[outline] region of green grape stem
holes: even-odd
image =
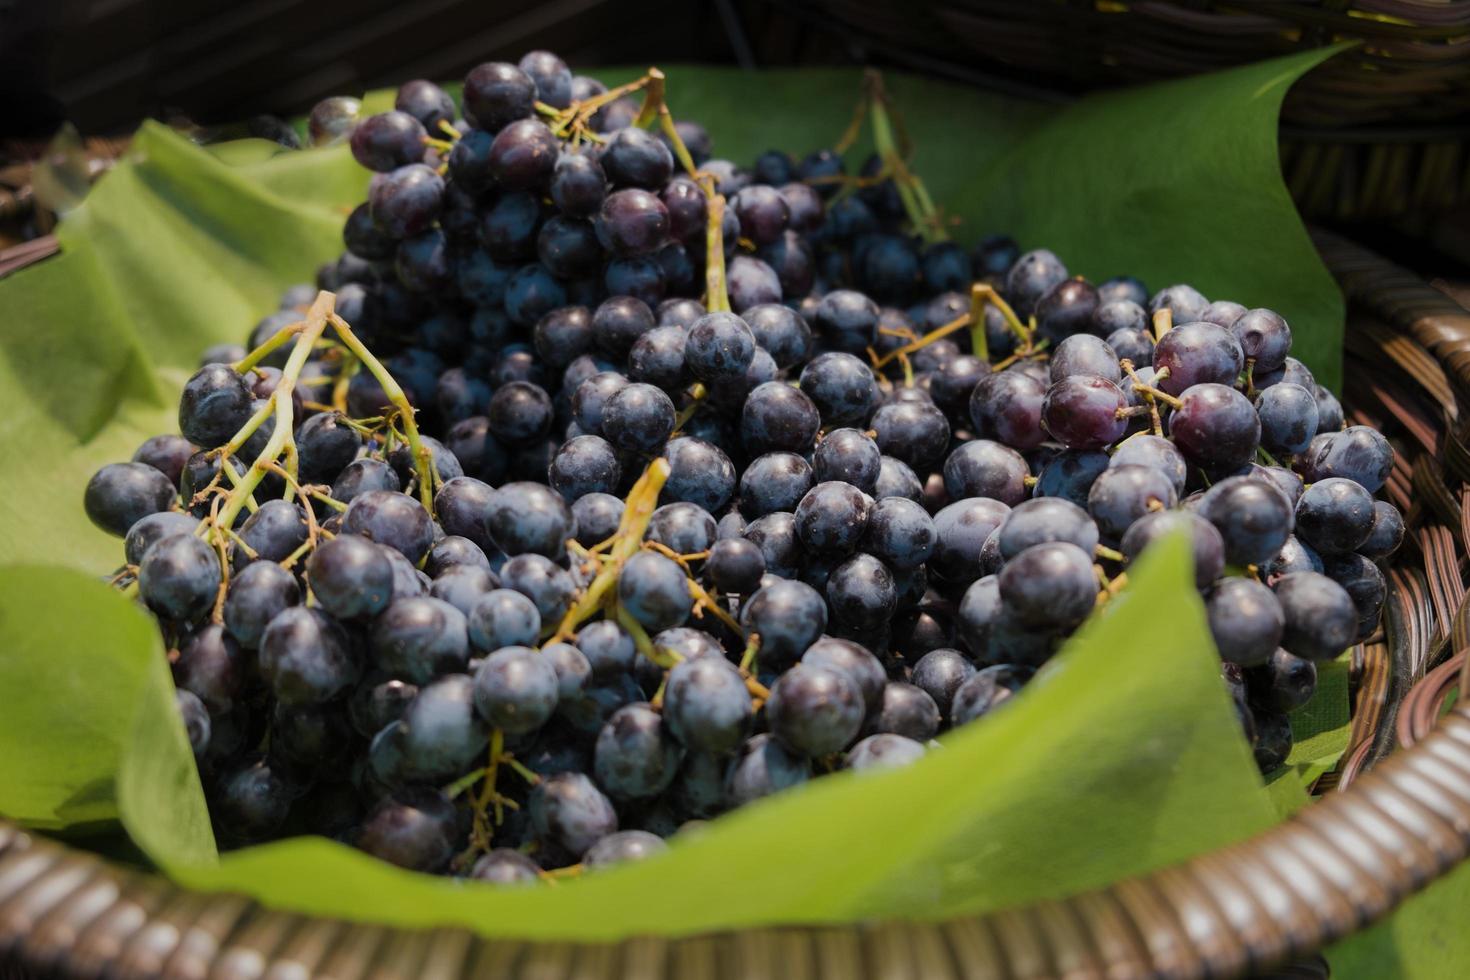
[[[548,642],[561,642],[571,638],[581,624],[602,608],[612,593],[624,563],[640,549],[645,532],[658,503],[660,493],[671,471],[668,459],[658,457],[651,462],[627,494],[624,512],[610,550],[609,559],[569,610]]]
[[[341,341],[379,383],[390,403],[394,406],[403,425],[403,433],[415,463],[420,500],[430,515],[434,515],[432,453],[421,441],[415,418],[415,412],[404,391],[383,365],[366,347],[342,318],[333,312],[329,312],[328,318]]]
[[[275,428],[267,444],[229,495],[215,522],[217,527],[230,528],[274,461],[279,458],[289,440],[294,443],[294,407],[291,395],[315,343],[325,330],[329,317],[334,317],[335,294],[322,290],[311,305],[277,385],[270,398],[275,410]],[[264,347],[277,339],[273,337]],[[227,454],[223,459],[228,466]]]

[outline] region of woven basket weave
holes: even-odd
[[[521,978],[744,978],[1225,977],[1285,968],[1274,977],[1326,977],[1324,961],[1302,958],[1378,919],[1470,854],[1470,704],[1442,711],[1451,687],[1463,685],[1470,640],[1470,608],[1460,576],[1470,516],[1470,454],[1464,446],[1460,407],[1470,389],[1470,313],[1407,272],[1344,240],[1321,234],[1317,245],[1351,301],[1345,402],[1353,419],[1388,431],[1400,453],[1386,493],[1404,511],[1412,533],[1390,575],[1384,630],[1354,652],[1354,721],[1349,754],[1317,788],[1338,788],[1285,823],[1253,839],[1107,888],[1033,906],[936,923],[887,922],[825,927],[762,928],[676,939],[643,937],[603,944],[480,939],[461,929],[407,930],[272,912],[241,896],[190,893],[151,875],[123,869],[0,821],[0,977],[293,979],[314,977],[443,980],[474,976]]]
[[[1013,89],[1019,85],[1054,99],[1103,88],[1202,73],[1351,39],[1361,42],[1310,72],[1294,85],[1283,107],[1282,150],[1287,183],[1304,214],[1321,219],[1354,220],[1431,212],[1470,202],[1470,0],[951,0],[898,4],[877,0],[800,0],[779,5],[818,31],[835,31],[860,50],[879,53],[910,68]]]

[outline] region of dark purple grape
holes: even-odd
[[[534,50],[523,56],[518,63],[520,69],[533,80],[536,88],[536,96],[539,101],[558,109],[565,109],[571,105],[573,85],[573,77],[566,63],[555,54],[544,50]]]
[[[759,385],[748,396],[741,411],[740,430],[745,450],[751,455],[782,450],[803,453],[810,450],[822,421],[817,408],[805,393],[784,383],[773,381]]]
[[[826,594],[831,611],[836,620],[856,629],[874,629],[884,625],[892,618],[897,602],[897,592],[892,574],[880,560],[870,555],[860,553],[855,555],[833,569],[826,584]]]
[[[951,711],[952,724],[959,725],[971,722],[995,710],[1015,696],[1034,673],[1031,668],[1009,664],[1000,664],[982,669],[963,683],[954,695]]]
[[[941,460],[950,440],[950,426],[943,412],[931,403],[910,401],[883,405],[873,414],[870,424],[878,444],[884,453],[909,465],[917,471],[928,471]]]
[[[745,321],[732,313],[714,312],[701,317],[688,331],[684,354],[687,367],[696,379],[708,383],[714,383],[742,377],[755,356],[755,339]]]
[[[610,716],[597,737],[594,753],[594,773],[598,784],[614,798],[620,800],[647,799],[657,796],[669,787],[677,773],[683,750],[665,729],[663,717],[646,703],[634,703],[619,708]]]
[[[1383,560],[1396,552],[1403,540],[1405,533],[1403,519],[1397,508],[1387,502],[1374,501],[1374,520],[1369,536],[1357,549],[1360,553],[1373,560]]]
[[[797,664],[785,672],[772,687],[765,711],[773,735],[789,750],[808,757],[821,757],[845,748],[858,736],[864,716],[864,702],[859,688],[849,675],[827,667]]]
[[[1149,300],[1148,305],[1150,316],[1162,309],[1169,309],[1171,313],[1172,323],[1177,325],[1201,320],[1209,305],[1209,301],[1194,287],[1184,284],[1178,284],[1162,289]]]
[[[546,776],[532,790],[528,806],[532,830],[538,840],[554,845],[573,855],[583,855],[595,842],[618,830],[617,814],[612,804],[589,777],[579,772],[564,772]]]
[[[1213,469],[1229,471],[1243,466],[1252,460],[1259,442],[1261,425],[1252,405],[1240,392],[1221,384],[1200,384],[1186,390],[1180,398],[1181,404],[1169,417],[1169,434],[1175,444],[1191,462]]]
[[[493,135],[512,122],[533,115],[536,96],[536,82],[525,72],[515,66],[504,63],[487,63],[476,66],[468,73],[463,83],[463,100],[466,111],[480,127]]]
[[[794,661],[821,636],[827,625],[827,607],[820,594],[805,583],[786,580],[776,580],[757,591],[741,608],[740,623],[748,632],[759,634],[761,638],[759,654],[761,662],[766,667],[788,664]]]
[[[1244,356],[1239,343],[1231,332],[1215,324],[1198,321],[1178,324],[1157,341],[1154,352],[1152,365],[1158,373],[1156,384],[1167,393],[1177,396],[1192,386],[1203,384],[1233,385],[1244,366]]]
[[[1265,564],[1282,549],[1293,530],[1293,508],[1290,500],[1273,485],[1250,477],[1231,477],[1216,483],[1206,492],[1199,505],[1198,513],[1215,527],[1223,541],[1226,562],[1238,566]]]
[[[1227,662],[1248,666],[1265,662],[1282,642],[1285,620],[1282,605],[1272,590],[1247,578],[1222,578],[1206,596],[1206,609],[1210,628],[1221,657]]]
[[[657,137],[645,130],[631,126],[617,130],[601,147],[599,161],[608,179],[614,187],[636,187],[654,191],[664,186],[674,172],[675,162],[669,148]]]
[[[975,439],[959,446],[948,456],[943,469],[944,482],[948,495],[955,500],[971,497],[988,497],[1013,506],[1028,498],[1030,494],[1026,481],[1030,474],[1024,458],[1014,450],[999,443],[984,439]]]
[[[1117,385],[1103,377],[1085,375],[1066,378],[1051,385],[1046,393],[1040,420],[1048,433],[1071,449],[1098,449],[1117,441],[1127,431],[1127,417],[1121,414],[1127,406],[1125,397]]]
[[[825,294],[818,305],[813,327],[829,349],[860,355],[876,342],[879,311],[877,304],[862,293],[846,289],[839,289]]]
[[[1274,593],[1284,614],[1285,630],[1279,645],[1297,656],[1312,660],[1334,659],[1353,642],[1358,630],[1358,612],[1351,597],[1342,587],[1325,575],[1312,572],[1298,572],[1284,576],[1274,585]]]
[[[424,124],[408,112],[393,110],[369,116],[354,127],[349,141],[353,158],[365,168],[382,173],[419,162],[424,157],[426,132]]]
[[[373,220],[384,233],[394,239],[403,239],[428,230],[439,216],[443,206],[445,187],[444,179],[432,168],[420,163],[411,163],[374,177],[369,187],[368,203]]]
[[[1371,494],[1353,480],[1336,477],[1330,477],[1316,482],[1306,489],[1296,507],[1297,535],[1323,555],[1351,552],[1362,546],[1373,532],[1376,510]]]
[[[1292,334],[1286,322],[1279,314],[1267,309],[1253,309],[1242,313],[1228,324],[1224,324],[1236,338],[1246,359],[1253,363],[1253,372],[1258,373],[1270,372],[1282,367],[1291,348]]]
[[[107,464],[90,479],[84,494],[84,508],[89,519],[99,528],[118,537],[126,536],[135,525],[151,515],[166,513],[177,498],[176,486],[155,467],[139,462]]]
[[[981,551],[986,540],[1004,521],[1010,510],[1006,504],[986,498],[972,498],[947,505],[934,516],[936,543],[934,553],[928,565],[929,572],[956,586],[966,586],[981,576]]]
[[[1328,555],[1324,559],[1325,574],[1343,588],[1351,598],[1357,614],[1357,631],[1354,639],[1358,642],[1365,641],[1375,632],[1386,597],[1387,585],[1382,572],[1368,559],[1356,554]]]
[[[1046,385],[1021,371],[1004,371],[982,377],[974,387],[969,399],[969,414],[978,434],[995,438],[1006,445],[1021,450],[1037,448],[1047,437],[1041,425],[1043,407],[1046,396]]]
[[[1003,291],[1015,311],[1023,320],[1031,316],[1043,294],[1068,278],[1068,271],[1056,255],[1045,249],[1037,249],[1018,256],[1005,272],[1005,283]]]
[[[1279,383],[1263,390],[1257,395],[1255,407],[1261,426],[1261,445],[1273,453],[1295,454],[1306,450],[1318,430],[1319,414],[1316,396],[1304,388],[1293,383]]]
[[[1053,343],[1094,328],[1094,316],[1099,302],[1096,288],[1080,277],[1060,281],[1045,291],[1035,303],[1033,314],[1037,322],[1039,335]]]
[[[720,657],[708,656],[684,660],[669,672],[662,711],[669,731],[690,750],[717,753],[732,751],[744,741],[752,725],[754,710],[744,680],[733,666]]]
[[[1355,425],[1333,434],[1320,454],[1311,453],[1315,478],[1341,477],[1355,481],[1371,494],[1379,491],[1386,482],[1393,468],[1394,450],[1381,433],[1367,426]]]
[[[359,656],[345,630],[331,617],[316,609],[293,605],[279,613],[266,628],[260,642],[259,663],[261,672],[279,702],[287,705],[324,703],[347,691],[359,678],[362,668]]]
[[[791,788],[807,781],[811,775],[811,763],[803,754],[791,752],[770,734],[762,733],[754,736],[744,743],[727,769],[725,787],[727,800],[731,806],[739,806],[757,799]]]
[[[1125,465],[1109,468],[1095,479],[1088,493],[1088,509],[1105,541],[1118,542],[1133,523],[1152,511],[1172,508],[1177,502],[1177,495],[1167,475],[1155,468],[1136,465]]]
[[[1190,537],[1196,587],[1204,590],[1223,573],[1225,562],[1225,543],[1215,526],[1195,512],[1183,510],[1161,510],[1146,515],[1133,523],[1121,539],[1120,550],[1130,562],[1136,560],[1154,541],[1168,534],[1180,532],[1188,533]]]
[[[1098,544],[1099,535],[1097,526],[1085,510],[1070,501],[1059,498],[1037,498],[1015,504],[998,530],[997,545],[1001,557],[1008,561],[1034,545],[1056,541],[1072,543],[1091,556]]]
[[[1316,664],[1278,648],[1266,662],[1244,672],[1251,702],[1270,711],[1289,712],[1308,703],[1316,691],[1318,677]]]
[[[670,230],[670,217],[667,208],[657,196],[645,190],[630,188],[609,193],[601,204],[595,220],[596,233],[604,248],[618,256],[630,257],[650,254],[662,245]]]
[[[867,527],[872,501],[869,496],[850,484],[837,481],[831,481],[818,484],[805,494],[795,510],[797,532],[805,546],[815,552],[836,555],[850,554],[856,549]]]
[[[496,489],[490,496],[486,509],[485,521],[492,540],[507,555],[535,553],[557,560],[565,553],[565,541],[573,529],[571,512],[561,496],[543,484],[528,482],[513,482]]]
[[[1078,334],[1065,337],[1055,348],[1049,365],[1050,379],[1054,383],[1073,376],[1092,375],[1104,378],[1116,384],[1121,384],[1122,374],[1117,353],[1105,342],[1091,334]]]

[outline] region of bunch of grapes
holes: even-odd
[[[393,111],[361,119],[352,100],[330,99],[311,113],[314,140],[344,139],[373,176],[368,199],[345,220],[344,252],[253,329],[247,346],[211,348],[182,391],[178,435],[159,435],[91,479],[84,501],[92,521],[124,539],[125,565],[112,579],[155,613],[167,640],[182,712],[221,842],[235,845],[307,832],[335,837],[400,866],[506,884],[656,855],[675,832],[831,771],[911,763],[941,733],[999,709],[1126,580],[1126,566],[1162,534],[1185,533],[1227,682],[1262,769],[1279,766],[1291,745],[1287,713],[1312,697],[1316,664],[1374,632],[1386,591],[1379,567],[1405,533],[1397,510],[1375,498],[1394,462],[1382,434],[1345,423],[1338,401],[1293,357],[1285,319],[1176,285],[1151,294],[1133,277],[1088,283],[1047,250],[1025,252],[1003,235],[960,248],[904,160],[880,85],[864,95],[879,151],[851,176],[839,151],[762,154],[748,169],[714,157],[706,130],[671,119],[659,72],[611,90],[540,51],[515,64],[482,64],[466,76],[462,105],[424,80],[403,85]]]

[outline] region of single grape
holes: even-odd
[[[1240,392],[1221,384],[1205,383],[1188,388],[1180,397],[1181,405],[1170,415],[1169,435],[1186,458],[1197,465],[1228,471],[1244,466],[1253,459],[1260,439],[1261,423],[1252,405]]]
[[[541,629],[541,618],[535,603],[525,595],[509,589],[495,589],[486,593],[476,602],[467,618],[467,637],[477,651],[491,652],[508,647],[532,646],[537,642]]]
[[[485,523],[493,540],[506,555],[536,553],[558,560],[565,553],[565,541],[575,531],[571,511],[560,495],[541,483],[515,482],[499,487],[491,494],[485,510]]]
[[[1016,257],[1005,272],[1004,294],[1016,312],[1023,320],[1031,315],[1043,294],[1068,278],[1068,271],[1057,256],[1049,250],[1037,249]]]
[[[1141,465],[1153,467],[1166,475],[1174,486],[1176,493],[1183,495],[1188,477],[1188,466],[1184,457],[1173,443],[1164,438],[1146,433],[1138,433],[1126,439],[1118,445],[1111,458],[1110,468],[1125,465]]]
[[[612,191],[602,202],[594,221],[597,236],[605,249],[617,256],[627,258],[649,254],[662,245],[670,230],[670,213],[659,197],[647,191],[635,188]]]
[[[925,754],[925,748],[921,742],[901,735],[889,733],[876,733],[861,740],[848,753],[844,761],[845,767],[858,772],[883,770],[902,767],[912,764]]]
[[[321,704],[347,691],[359,678],[362,668],[360,657],[344,629],[335,620],[316,609],[292,605],[276,615],[266,628],[260,642],[259,661],[261,673],[269,683],[278,701],[284,704]]]
[[[1133,523],[1121,539],[1120,550],[1130,562],[1134,561],[1155,541],[1168,534],[1185,531],[1190,537],[1196,587],[1204,590],[1222,574],[1226,559],[1225,542],[1217,528],[1198,513],[1184,510],[1161,510],[1146,515]]]
[[[463,85],[463,100],[466,112],[487,132],[495,133],[513,121],[533,115],[537,91],[536,81],[518,67],[504,63],[485,63],[474,67],[466,76]]]
[[[986,498],[972,498],[947,505],[934,516],[936,543],[934,553],[927,566],[930,573],[956,586],[966,586],[981,576],[981,551],[987,539],[1004,521],[1011,509],[1004,503]]]
[[[1316,663],[1295,656],[1279,648],[1262,664],[1245,672],[1251,702],[1270,711],[1279,712],[1290,712],[1308,703],[1316,691],[1318,677]]]
[[[801,391],[781,382],[772,381],[760,385],[750,392],[741,411],[740,428],[742,441],[747,452],[752,455],[781,450],[802,453],[810,451],[822,420],[812,400]]]
[[[1273,453],[1294,454],[1306,450],[1318,430],[1319,412],[1316,397],[1304,387],[1290,383],[1281,383],[1262,390],[1256,397],[1255,409],[1260,420],[1262,446]]]
[[[1281,643],[1285,621],[1282,606],[1270,588],[1248,579],[1229,577],[1221,579],[1206,595],[1205,602],[1209,626],[1222,660],[1247,667],[1264,662]]]
[[[140,597],[160,618],[186,623],[199,619],[209,611],[218,596],[222,577],[220,561],[213,549],[203,540],[191,534],[175,534],[160,538],[147,549],[138,568],[138,589]]]
[[[1199,505],[1198,514],[1214,526],[1223,540],[1226,561],[1235,566],[1259,565],[1268,561],[1282,549],[1293,530],[1293,515],[1291,501],[1272,484],[1249,477],[1231,477],[1214,484],[1205,494]]]
[[[852,485],[837,480],[817,484],[802,498],[795,511],[797,531],[804,545],[816,552],[835,555],[850,554],[857,546],[867,528],[872,502],[870,497]]]
[[[789,750],[811,757],[820,757],[845,748],[858,735],[864,716],[864,702],[858,685],[845,673],[826,667],[797,664],[782,674],[773,686],[765,710],[772,734]]]
[[[891,568],[902,571],[916,569],[928,561],[936,546],[937,534],[933,520],[921,505],[903,497],[888,497],[879,500],[871,506],[867,527],[860,545],[863,549],[880,559]]]
[[[1046,386],[1031,376],[1018,371],[1003,371],[984,376],[974,387],[969,399],[968,410],[978,434],[995,438],[1006,445],[1021,450],[1034,449],[1047,439],[1041,424],[1043,407],[1046,396]]]
[[[1067,628],[1081,623],[1096,604],[1098,585],[1091,554],[1068,542],[1053,541],[1030,546],[1009,560],[999,574],[998,583],[1002,602],[1023,621],[1040,626],[1060,626]]]
[[[473,700],[475,708],[486,722],[511,734],[523,734],[540,728],[551,716],[557,706],[560,682],[553,664],[529,646],[504,646],[486,656],[473,677]]]
[[[392,239],[400,240],[429,230],[442,211],[445,197],[445,182],[437,171],[421,163],[411,163],[374,177],[369,187],[368,204],[373,221],[381,231]]]
[[[1373,560],[1382,560],[1392,555],[1402,543],[1405,533],[1403,519],[1397,508],[1387,502],[1374,501],[1374,520],[1369,536],[1358,548],[1358,552]]]
[[[870,424],[876,440],[883,453],[904,462],[917,471],[928,471],[942,459],[950,441],[951,432],[949,423],[942,411],[930,402],[902,402],[882,405],[873,415]]]
[[[641,830],[624,830],[605,836],[587,850],[582,859],[582,863],[588,870],[644,860],[664,853],[669,846],[658,835]]]
[[[777,579],[759,589],[740,609],[740,623],[749,632],[761,636],[759,655],[762,665],[773,666],[792,663],[821,636],[827,625],[827,607],[820,594],[810,586],[796,581]]]
[[[1324,555],[1351,552],[1362,546],[1373,532],[1377,511],[1370,493],[1351,479],[1330,477],[1319,480],[1306,489],[1296,507],[1297,533],[1302,540]]]
[[[952,724],[956,726],[966,724],[992,712],[1015,696],[1034,673],[1030,668],[1009,664],[998,664],[978,671],[955,691],[951,711]]]
[[[670,559],[653,552],[643,551],[626,560],[618,579],[618,598],[622,608],[646,629],[655,631],[681,625],[688,617],[692,608],[692,599],[687,578],[682,568]]]
[[[253,678],[253,666],[251,659],[233,637],[217,624],[209,624],[198,631],[183,647],[173,665],[174,683],[179,690],[190,692],[214,715],[224,715],[233,710],[237,702],[246,692]]]
[[[660,500],[692,503],[711,513],[718,512],[733,496],[736,486],[736,469],[726,452],[712,443],[698,438],[686,436],[669,440],[663,453],[670,463],[670,472],[660,496]]]
[[[1025,459],[1015,450],[996,442],[984,439],[975,439],[961,445],[951,452],[944,465],[943,474],[946,491],[952,499],[979,497],[996,499],[1012,507],[1029,497],[1030,491],[1026,482],[1030,475]]]
[[[1127,407],[1123,393],[1115,383],[1093,374],[1065,378],[1052,384],[1046,393],[1042,408],[1041,421],[1047,432],[1070,449],[1098,449],[1117,441],[1127,430],[1127,417],[1121,414]]]
[[[1177,502],[1177,495],[1169,478],[1161,471],[1152,467],[1137,465],[1123,465],[1107,469],[1094,480],[1088,495],[1088,509],[1105,541],[1119,541],[1133,523],[1152,511],[1172,508]]]
[[[403,166],[419,162],[423,158],[427,133],[423,121],[408,113],[397,109],[366,117],[353,128],[349,142],[353,158],[365,168],[382,173],[389,172]]]
[[[674,406],[666,393],[651,385],[633,382],[621,388],[608,399],[603,408],[602,433],[615,448],[628,452],[651,453],[663,445],[674,430],[676,418]]]
[[[531,859],[517,850],[505,847],[497,847],[480,856],[471,867],[468,877],[498,885],[518,885],[540,883],[540,869]]]
[[[737,807],[763,797],[795,787],[807,781],[811,775],[811,763],[804,755],[792,752],[770,734],[762,733],[754,736],[743,744],[730,764],[726,774],[725,791],[730,805]]]
[[[615,451],[607,441],[596,435],[576,436],[561,446],[552,461],[547,481],[570,503],[590,493],[612,493],[616,491],[621,479],[621,469]]]
[[[830,350],[859,355],[876,342],[879,314],[879,306],[863,293],[848,289],[837,289],[826,294],[819,302],[813,324],[816,332]]]
[[[747,736],[753,720],[754,710],[745,683],[733,666],[720,657],[707,656],[682,661],[669,672],[662,711],[670,733],[691,750],[723,753],[736,749]]]

